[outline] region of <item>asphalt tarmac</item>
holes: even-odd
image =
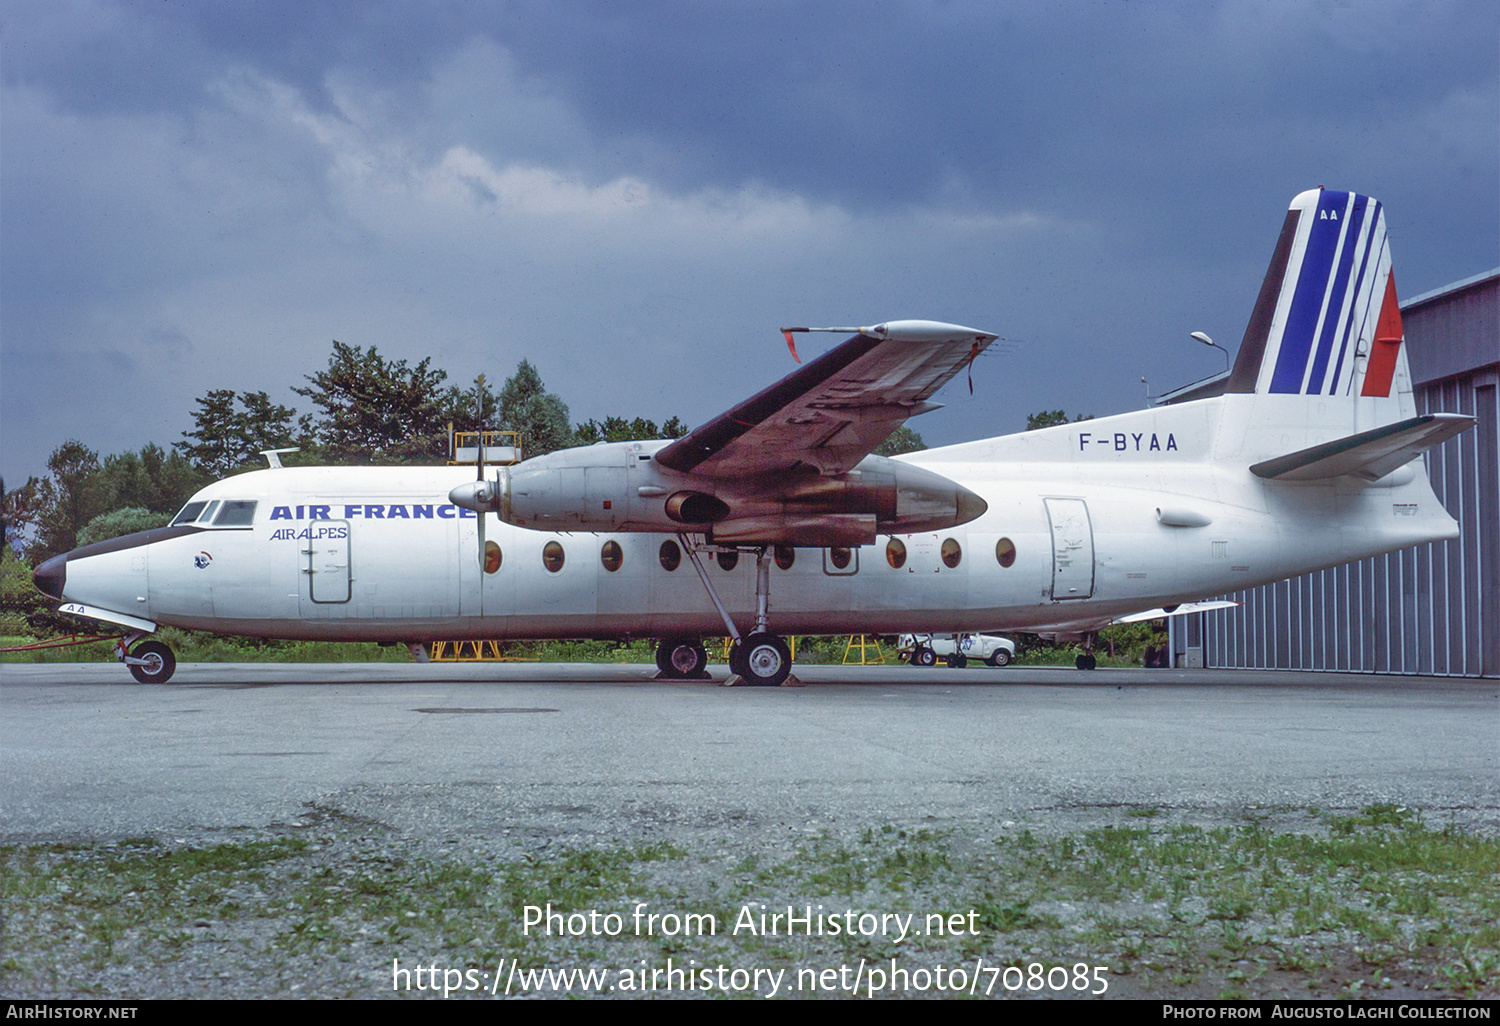
[[[1422,809],[1431,819],[1500,828],[1500,680],[1238,671],[799,667],[802,688],[726,688],[712,682],[658,682],[647,666],[520,664],[185,664],[168,685],[142,686],[116,664],[0,665],[0,842],[184,835],[293,825],[330,808],[430,839],[518,830],[566,839],[649,836],[659,831],[733,833],[776,825],[839,830],[889,822],[977,827],[1007,821],[1066,826],[1110,810],[1151,808],[1212,822],[1232,820],[1250,810],[1339,810],[1388,802]]]

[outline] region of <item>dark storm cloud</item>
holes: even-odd
[[[1500,13],[1481,3],[1187,4],[224,3],[62,2],[8,6],[3,31],[0,271],[5,475],[34,473],[60,438],[76,433],[106,452],[179,437],[196,396],[213,387],[285,389],[324,361],[333,336],[416,359],[431,354],[458,376],[504,373],[528,356],[582,417],[625,411],[702,420],[777,375],[775,323],[931,315],[1032,340],[987,364],[988,390],[916,425],[933,442],[1016,429],[1029,409],[1062,406],[1103,414],[1139,403],[1141,373],[1161,387],[1218,367],[1184,338],[1194,328],[1237,342],[1288,199],[1313,184],[1367,191],[1387,202],[1403,295],[1435,287],[1500,263],[1500,96],[1495,49]],[[79,401],[79,414],[58,420],[58,391]]]

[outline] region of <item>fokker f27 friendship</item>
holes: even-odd
[[[1357,193],[1311,190],[1292,200],[1234,366],[1214,395],[1122,415],[885,458],[870,452],[905,419],[936,407],[929,399],[997,337],[984,331],[927,321],[893,321],[867,328],[684,437],[563,449],[507,467],[275,468],[235,476],[201,489],[169,526],[79,548],[41,564],[34,583],[66,612],[125,628],[117,651],[139,681],[165,682],[176,664],[170,649],[145,636],[162,625],[261,637],[405,642],[414,648],[438,639],[659,638],[658,665],[668,678],[702,674],[705,636],[732,636],[731,667],[748,684],[782,684],[793,664],[784,635],[1021,630],[1085,642],[1108,623],[1458,533],[1417,462],[1421,452],[1470,427],[1471,417],[1415,413],[1382,205]]]

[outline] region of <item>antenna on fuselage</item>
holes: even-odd
[[[300,447],[288,447],[261,451],[261,454],[267,459],[270,469],[284,469],[280,458],[281,454],[292,453],[300,451]]]

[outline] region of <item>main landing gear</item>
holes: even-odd
[[[757,546],[753,550],[756,556],[756,614],[754,626],[750,633],[742,636],[719,597],[701,561],[697,547],[684,533],[677,536],[733,640],[729,655],[729,667],[744,683],[759,686],[778,686],[786,682],[792,671],[792,658],[789,646],[783,638],[769,631],[769,602],[771,551],[770,546]],[[665,639],[658,648],[658,664],[665,675],[675,676],[677,655],[684,646],[696,645],[696,652],[702,656],[702,645],[677,639]],[[695,667],[700,673],[706,657]]]
[[[138,641],[143,635],[137,631],[120,639],[115,646],[116,657],[126,664],[138,683],[160,684],[167,682],[175,671],[175,656],[169,647],[161,642],[152,640]]]
[[[666,638],[659,643],[656,655],[658,668],[664,679],[706,679],[707,653],[700,640],[689,638]]]

